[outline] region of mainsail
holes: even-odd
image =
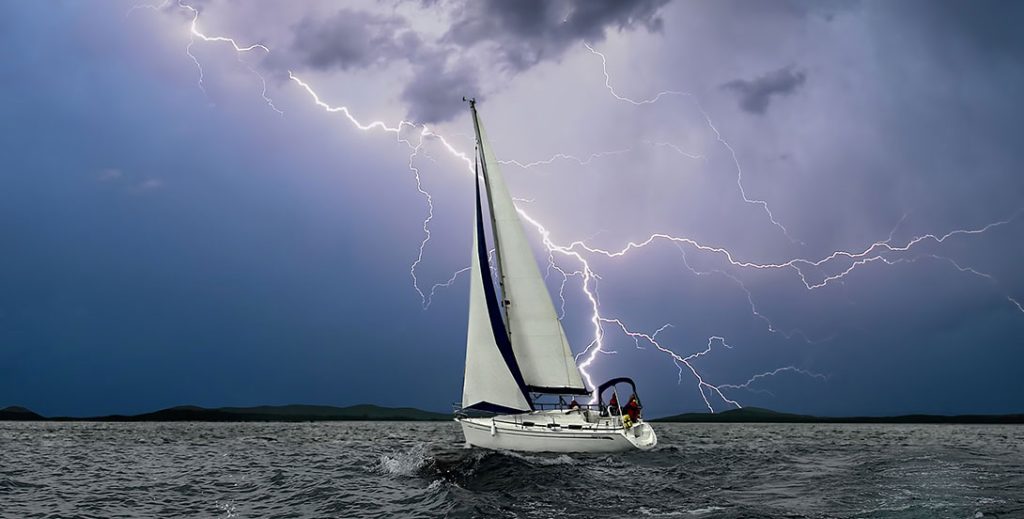
[[[516,358],[512,350],[497,302],[488,261],[480,196],[479,179],[474,175],[476,186],[476,207],[475,211],[473,247],[470,271],[470,293],[465,374],[462,404],[466,408],[500,412],[531,411],[532,407]]]
[[[588,394],[574,359],[564,332],[528,241],[516,208],[506,186],[497,160],[486,138],[486,134],[475,108],[475,103],[471,102],[471,106],[493,227],[497,262],[508,334],[515,359],[526,387],[530,392],[569,394]],[[478,225],[478,240],[482,240],[482,226]],[[486,255],[480,263],[486,265]]]

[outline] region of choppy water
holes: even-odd
[[[0,423],[0,517],[536,517],[1024,517],[1024,426],[866,425],[656,424],[660,440],[657,450],[613,455],[524,455],[464,449],[456,423],[250,423],[228,424],[166,423]]]

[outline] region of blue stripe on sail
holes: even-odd
[[[495,342],[509,370],[532,410],[533,404],[520,369],[516,360],[499,308],[490,270],[485,238],[480,193],[479,178],[476,178],[476,210],[478,254],[478,261],[481,271],[481,276],[492,330]],[[478,408],[480,406],[470,406]]]
[[[464,409],[471,409],[493,413],[500,414],[516,414],[523,413],[522,409],[518,409],[497,405],[484,401],[467,407]]]

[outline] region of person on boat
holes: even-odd
[[[573,398],[569,405],[570,410],[577,410],[581,409],[579,404],[575,398]]]
[[[618,416],[620,411],[619,405],[617,399],[617,394],[613,393],[608,405],[609,414],[614,416]]]
[[[631,397],[626,405],[623,409],[624,411],[634,423],[639,419],[641,407],[637,398],[635,392]]]

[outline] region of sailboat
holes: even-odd
[[[455,420],[461,424],[467,445],[492,449],[541,452],[610,452],[654,448],[658,439],[651,425],[643,420],[635,383],[624,376],[607,381],[594,390],[586,388],[519,217],[481,123],[474,99],[469,100],[476,138],[475,171],[476,198],[471,259],[469,310],[463,401],[456,406]],[[493,266],[497,274],[497,288],[493,280],[485,232],[489,224],[493,241]],[[627,406],[620,405],[617,389],[627,386],[632,390]],[[481,182],[486,193],[489,218],[485,221],[481,193]],[[580,404],[574,398],[592,395],[592,403]],[[606,405],[602,395],[610,389],[613,397]]]

